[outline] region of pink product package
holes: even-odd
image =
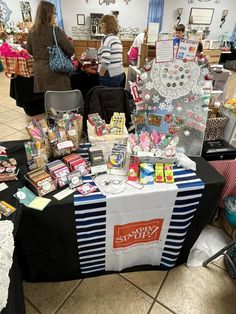
[[[91,193],[96,191],[97,189],[97,187],[89,183],[85,183],[87,184],[84,184],[78,187],[77,190],[77,191],[83,195],[87,195]]]

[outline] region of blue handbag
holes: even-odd
[[[74,71],[74,67],[72,63],[70,58],[67,56],[65,54],[62,50],[58,45],[56,36],[55,32],[55,28],[53,26],[53,31],[54,43],[56,43],[49,47],[47,47],[49,55],[49,66],[52,71],[57,72],[63,72],[67,73],[72,72]]]

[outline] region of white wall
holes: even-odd
[[[15,23],[20,22],[18,21],[22,22],[22,16],[20,8],[20,0],[4,0],[8,7],[12,12],[10,16],[10,21],[12,21]],[[38,3],[41,1],[39,0],[25,0],[30,3],[31,7],[31,15],[34,22],[34,20]]]
[[[208,3],[204,3],[197,0],[193,0],[194,3],[188,4],[188,0],[165,0],[164,13],[162,32],[168,32],[172,30],[173,26],[176,22],[177,12],[175,11],[179,8],[183,8],[183,13],[182,18],[180,22],[186,25],[189,19],[190,11],[192,7],[199,8],[203,7],[208,8],[214,8],[214,12],[212,22],[210,26],[210,33],[208,37],[211,39],[218,39],[218,37],[227,31],[232,33],[234,25],[236,21],[236,0],[221,0],[219,4],[216,4],[214,0],[209,1]],[[222,13],[225,9],[229,10],[228,16],[226,17],[226,21],[220,29]]]
[[[127,6],[124,0],[116,0],[116,4],[104,5],[99,5],[99,0],[87,0],[88,4],[85,0],[61,0],[63,18],[65,30],[68,35],[71,36],[71,27],[77,25],[77,14],[85,14],[87,28],[90,25],[89,20],[90,13],[98,13],[109,14],[113,11],[119,11],[119,22],[122,27],[137,27],[141,30],[145,28],[148,14],[148,6],[149,0],[131,0]],[[177,8],[183,8],[183,13],[181,23],[186,25],[188,22],[190,11],[192,7],[201,7],[214,8],[213,20],[210,26],[210,33],[209,38],[216,39],[222,34],[227,31],[232,32],[236,19],[236,0],[221,0],[219,4],[215,4],[215,0],[212,0],[207,3],[203,3],[197,0],[193,0],[193,3],[188,4],[188,0],[165,0],[162,32],[167,32],[171,30],[176,22]],[[12,11],[10,18],[10,20],[15,22],[22,21],[22,18],[20,8],[20,0],[4,0]],[[31,10],[33,21],[35,16],[37,6],[40,0],[28,0],[31,5]],[[222,28],[219,28],[222,15],[222,11],[227,8],[229,11],[226,21]]]
[[[85,14],[86,24],[87,28],[90,26],[90,22],[89,18],[91,13],[96,13],[111,14],[111,11],[119,11],[119,22],[120,26],[125,27],[138,27],[141,31],[146,27],[148,10],[148,6],[149,0],[131,0],[127,6],[124,0],[116,0],[115,4],[106,5],[106,4],[99,5],[99,0],[88,0],[88,4],[85,0],[61,0],[62,11],[65,31],[67,35],[71,36],[71,27],[77,25],[77,14]]]

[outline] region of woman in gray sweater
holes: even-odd
[[[34,61],[33,67],[34,79],[34,92],[36,93],[45,92],[49,90],[59,91],[62,90],[69,90],[71,89],[69,77],[67,73],[58,72],[54,72],[50,69],[49,64],[49,56],[47,47],[51,46],[54,42],[53,37],[52,28],[56,23],[56,9],[54,5],[46,1],[41,1],[38,6],[36,16],[35,22],[32,28],[29,33],[27,44],[27,49],[29,53],[33,55]],[[65,54],[69,56],[72,56],[74,52],[74,48],[64,32],[59,28],[55,26],[55,31],[58,43],[58,44]]]
[[[100,84],[101,85],[109,87],[120,87],[125,79],[123,64],[123,59],[122,55],[123,51],[122,43],[117,35],[118,33],[118,25],[115,17],[111,15],[104,15],[101,21],[101,32],[105,34],[104,38],[102,40],[101,45],[98,51]]]

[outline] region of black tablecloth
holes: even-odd
[[[222,64],[226,63],[227,60],[232,61],[232,60],[236,60],[236,49],[232,48],[230,51],[232,52],[230,53],[221,53],[220,59],[219,62],[220,64],[224,63]]]
[[[44,281],[60,281],[81,278],[78,253],[77,248],[75,222],[73,199],[73,195],[71,195],[59,202],[53,198],[51,202],[42,212],[24,207],[23,210],[21,220],[16,237],[16,250],[23,276],[26,281],[31,281],[35,282]],[[218,203],[220,192],[224,185],[224,178],[203,159],[199,158],[193,158],[197,164],[197,174],[205,183],[205,189],[194,218],[190,226],[177,261],[176,266],[186,262],[187,257],[191,248],[205,225],[210,221],[216,210]],[[22,146],[23,142],[19,141],[11,144],[16,144],[15,155],[21,167],[22,176],[26,171],[25,156]],[[158,267],[147,266],[142,266],[132,267],[132,270],[161,269]]]
[[[22,76],[18,76],[10,81],[10,97],[16,100],[16,105],[23,108],[26,114],[30,116],[32,116],[43,113],[44,111],[44,93],[34,93],[34,77],[27,78]]]
[[[34,77],[29,78],[18,76],[10,81],[10,97],[16,100],[16,105],[23,108],[27,115],[32,116],[43,113],[44,111],[44,93],[34,93]],[[74,72],[69,74],[71,83],[71,88],[80,90],[84,98],[85,98],[89,90],[93,87],[99,85],[99,78],[98,74],[94,75],[92,74],[88,74],[82,71]]]
[[[13,259],[13,263],[9,273],[10,281],[7,306],[2,310],[1,314],[25,314],[25,308],[23,292],[21,271],[20,270],[17,256],[14,250]],[[17,209],[13,214],[6,218],[2,214],[2,220],[7,219],[12,221],[14,225],[14,229],[13,233],[14,237],[16,236],[18,229],[21,217],[22,211],[22,207],[12,195],[14,194],[18,187],[22,186],[23,177],[22,172],[19,175],[19,181],[15,181],[7,182],[8,188],[0,193],[0,199],[8,202],[13,206],[17,208]],[[6,143],[0,143],[0,144],[6,147],[10,147],[14,148],[7,151],[9,157],[14,157],[19,147],[16,142],[10,142]],[[20,142],[20,146],[22,147],[22,142]],[[22,164],[22,169],[24,168]]]
[[[74,72],[70,73],[70,77],[71,87],[74,91],[74,89],[79,89],[81,92],[84,98],[84,100],[89,90],[94,87],[99,85],[99,75],[97,74],[89,74],[83,71],[76,71],[78,72]]]

